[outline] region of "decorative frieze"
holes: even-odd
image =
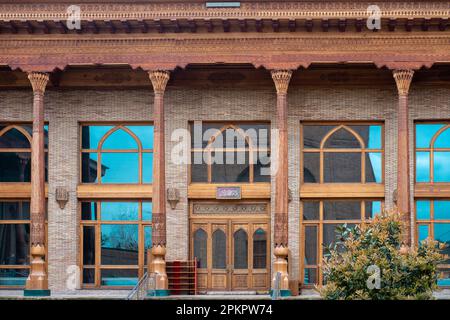
[[[218,204],[204,203],[197,203],[193,205],[193,214],[238,214],[267,214],[268,212],[267,204],[263,203],[256,204],[232,204],[222,203]]]

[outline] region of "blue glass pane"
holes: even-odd
[[[430,148],[430,146],[431,140],[438,130],[442,128],[445,125],[441,124],[417,124],[416,127],[416,148]]]
[[[102,153],[102,169],[104,172],[102,178],[102,183],[139,183],[139,170],[138,153]]]
[[[81,212],[82,218],[80,219],[85,220],[97,220],[97,203],[95,202],[82,202],[81,207],[82,205],[82,214]]]
[[[317,278],[317,270],[314,268],[305,268],[304,271],[304,283],[307,284],[317,284],[318,279]]]
[[[29,269],[0,269],[0,286],[22,287],[25,286],[26,280],[29,274]]]
[[[450,148],[450,129],[448,128],[444,130],[437,138],[434,145],[434,148]]]
[[[419,225],[418,228],[418,238],[419,244],[423,241],[428,238],[429,234],[429,229],[428,225]]]
[[[382,181],[382,154],[380,153],[368,153],[368,159],[366,159],[366,182],[370,182],[381,183]]]
[[[435,223],[434,226],[434,239],[438,241],[446,244],[446,246],[441,252],[444,256],[445,260],[441,263],[446,264],[450,264],[450,223]]]
[[[152,219],[152,202],[143,202],[142,205],[142,220],[145,221],[151,221]]]
[[[132,136],[127,132],[121,129],[119,129],[107,137],[102,146],[102,150],[110,149],[133,150],[137,150],[138,148],[138,144],[133,136]]]
[[[152,126],[141,126],[135,125],[137,126],[125,126],[136,135],[141,142],[143,148],[146,149],[153,149],[154,135],[154,127]]]
[[[107,132],[113,128],[113,126],[83,126],[82,129],[82,148],[85,149],[98,149],[98,144],[99,142]]]
[[[434,152],[434,182],[450,182],[450,152]]]
[[[150,249],[152,246],[152,230],[151,226],[145,226],[144,229],[144,245],[145,249]]]
[[[382,126],[370,126],[369,129],[369,139],[368,148],[371,149],[381,149],[382,147]]]
[[[434,234],[435,240],[439,241],[445,243],[443,242],[450,244],[450,223],[435,223],[434,226]]]
[[[82,153],[82,182],[85,183],[93,183],[97,182],[97,174],[98,154],[96,153]],[[104,165],[102,165],[102,177],[105,173],[105,169],[106,169]]]
[[[31,146],[30,142],[24,134],[15,128],[12,128],[6,132],[1,136],[0,137],[0,149],[5,148],[23,148],[27,149],[31,148]],[[2,129],[1,127],[0,130]]]
[[[373,218],[377,215],[381,213],[382,207],[382,202],[380,201],[366,201],[365,206],[365,210],[366,210],[365,214],[366,218]]]
[[[446,286],[446,287],[450,286],[450,268],[440,268],[439,271],[439,278],[437,282],[439,286]]]
[[[434,219],[437,220],[450,220],[450,201],[435,201],[434,204]]]
[[[431,211],[430,201],[417,201],[416,204],[416,214],[417,220],[429,220]]]
[[[101,272],[101,286],[127,286],[129,287],[134,286],[138,283],[138,269],[131,270],[113,269],[102,269]]]
[[[128,221],[132,220],[136,221],[139,220],[139,202],[101,202],[101,218],[104,222],[106,220],[111,220],[111,221],[115,220]]]
[[[430,153],[428,152],[416,152],[416,182],[430,182]]]
[[[138,265],[138,229],[139,231],[138,225],[118,224],[103,224],[101,227],[101,265]]]
[[[153,153],[144,153],[142,154],[143,162],[143,183],[152,183],[153,181]]]

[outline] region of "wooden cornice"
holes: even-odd
[[[275,1],[241,1],[241,8],[207,8],[204,1],[179,1],[144,3],[134,2],[112,3],[99,1],[92,3],[80,3],[81,15],[82,20],[90,21],[97,20],[143,20],[148,19],[152,20],[165,19],[289,19],[364,19],[368,17],[367,8],[374,2],[366,1],[287,1],[283,2]],[[396,19],[418,17],[431,19],[436,18],[450,18],[450,1],[381,1],[376,3],[383,12],[383,17],[387,19],[392,18]],[[0,20],[35,20],[39,21],[50,20],[67,20],[67,3],[56,2],[19,4],[15,1],[15,3],[7,4],[0,3]]]

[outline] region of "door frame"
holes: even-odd
[[[267,290],[270,288],[271,270],[271,227],[270,202],[266,201],[190,201],[189,206],[189,257],[193,259],[194,251],[194,231],[200,228],[207,232],[207,269],[198,269],[199,289],[207,291],[235,291],[258,290]],[[214,225],[225,225],[226,233],[226,254],[227,252],[225,275],[226,273],[226,284],[225,288],[218,289],[213,287],[212,278],[214,271],[212,268],[212,235]],[[199,203],[212,205],[219,204],[239,205],[240,204],[263,204],[267,207],[264,213],[230,214],[213,213],[207,214],[194,214],[194,205]],[[245,231],[247,232],[248,250],[248,267],[246,271],[242,270],[234,270],[234,234],[239,228],[246,225]],[[260,228],[262,227],[266,233],[266,269],[253,269],[253,233]],[[239,288],[234,285],[235,275],[246,275],[248,286]],[[260,287],[254,286],[257,275],[262,275],[258,278],[266,284]]]

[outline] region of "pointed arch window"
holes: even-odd
[[[0,124],[0,182],[31,182],[31,152],[32,130],[32,124]],[[45,178],[47,182],[48,171],[47,173],[48,163],[48,125],[44,125],[45,157]]]
[[[450,183],[450,168],[448,164],[450,163],[450,124],[440,123],[420,123],[416,125],[416,182],[423,183]]]
[[[266,231],[260,228],[254,232],[253,237],[253,269],[265,269],[267,264],[267,235]]]
[[[328,125],[304,124],[302,127],[302,158],[303,166],[302,183],[383,183],[384,162],[383,137],[383,126],[380,124],[344,124]]]
[[[83,125],[81,131],[81,160],[82,164],[81,181],[85,183],[112,184],[110,183],[135,184],[141,184],[152,183],[153,177],[153,126],[144,124],[135,124],[129,125],[121,124],[119,125]]]
[[[243,183],[270,182],[270,126],[266,124],[204,123],[191,123],[191,169],[190,174],[191,178],[191,182],[220,183]]]
[[[217,229],[213,232],[212,237],[212,261],[213,269],[226,269],[226,259],[227,261],[226,252],[226,236],[225,232],[221,229]]]

